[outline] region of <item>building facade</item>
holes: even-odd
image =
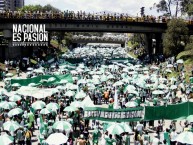
[[[0,0],[0,10],[7,10],[14,11],[18,9],[16,8],[20,8],[24,6],[24,0]]]

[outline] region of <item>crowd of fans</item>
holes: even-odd
[[[61,12],[57,12],[47,11],[43,12],[39,11],[28,11],[24,12],[20,11],[0,11],[0,18],[13,19],[55,19],[74,20],[93,20],[112,21],[119,21],[138,22],[147,22],[156,23],[156,22],[160,23],[167,22],[169,19],[166,17],[162,16],[156,17],[152,15],[146,15],[133,17],[128,14],[120,13],[122,14],[116,13],[108,13],[104,12],[100,13],[87,13],[84,11],[77,11],[79,12],[70,11],[66,10],[68,11]]]

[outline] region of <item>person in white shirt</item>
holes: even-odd
[[[173,129],[170,135],[171,143],[171,145],[175,145],[176,143],[175,138],[176,140],[177,134],[177,133],[175,129]]]
[[[142,122],[139,122],[136,126],[136,130],[138,131],[141,136],[142,136],[142,132],[144,128],[144,124],[143,126]]]

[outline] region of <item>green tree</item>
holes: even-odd
[[[163,14],[163,15],[173,17],[177,17],[179,12],[181,12],[183,15],[183,13],[187,13],[189,8],[188,8],[191,3],[192,0],[159,0],[159,2],[158,3],[154,3],[153,7],[149,8],[151,9],[153,8],[157,9],[158,14],[160,12],[164,13]],[[172,11],[173,9],[175,13],[172,13]]]
[[[173,55],[175,56],[180,52],[184,50],[186,43],[187,45],[188,39],[188,31],[187,24],[181,19],[173,19],[167,24],[167,28],[168,27],[164,36],[163,42],[164,50],[165,55],[169,56]]]
[[[27,5],[17,10],[24,12],[27,11],[35,12],[33,11],[39,11],[43,12],[47,11],[60,12],[60,10],[54,7],[49,4],[48,4],[44,6],[38,5]]]

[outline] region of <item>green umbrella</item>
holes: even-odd
[[[48,108],[43,108],[40,112],[40,114],[44,114],[45,115],[51,113],[50,109],[49,111]]]
[[[46,107],[47,108],[51,110],[58,110],[60,108],[58,104],[56,103],[50,102],[52,103],[47,104]]]
[[[2,135],[0,137],[0,145],[8,145],[12,143],[13,143],[14,138],[10,136],[9,136],[6,134]]]
[[[21,100],[21,96],[17,95],[12,95],[14,96],[9,97],[9,101],[15,102]]]
[[[42,101],[37,101],[32,104],[32,108],[36,110],[41,109],[45,107],[45,103]]]
[[[15,108],[11,110],[10,110],[8,114],[8,116],[12,117],[12,116],[20,114],[24,111],[23,110],[19,108]]]
[[[10,131],[14,131],[18,129],[20,126],[17,122],[13,121],[8,121],[4,123],[3,126],[4,130]]]
[[[72,112],[78,110],[76,107],[72,106],[69,106],[65,107],[64,111],[68,112]]]
[[[119,125],[121,124],[115,123],[111,125],[107,128],[107,130],[109,133],[110,134],[116,135],[115,134],[119,135],[123,133],[124,132],[125,132],[122,126]]]
[[[72,127],[72,126],[69,122],[65,121],[57,121],[57,122],[53,124],[53,128],[56,129],[62,130],[62,131],[66,130],[70,130]]]

